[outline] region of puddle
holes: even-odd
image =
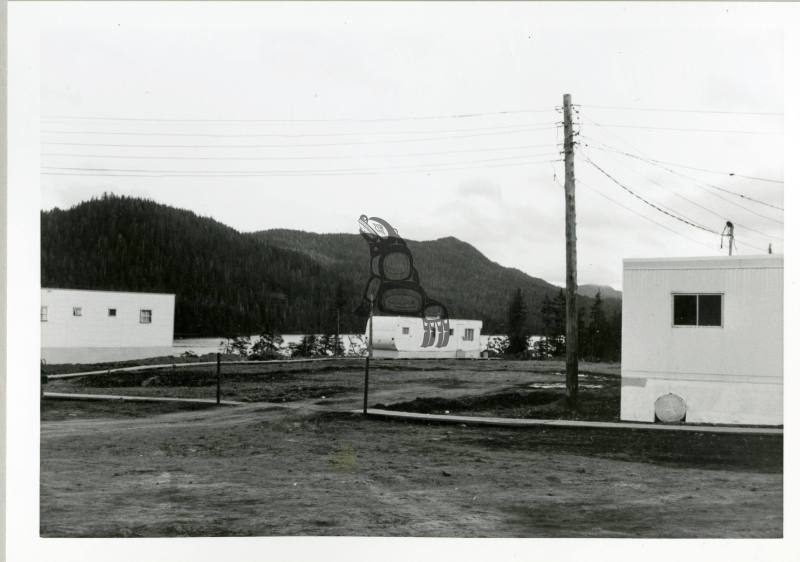
[[[561,389],[565,388],[565,383],[534,383],[529,385],[530,388],[545,389],[552,389],[556,388]],[[595,384],[581,384],[579,388],[592,389],[598,389],[603,388],[603,385]]]

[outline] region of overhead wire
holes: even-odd
[[[54,115],[42,117],[45,120],[76,120],[99,121],[165,122],[178,123],[354,123],[412,121],[450,119],[464,119],[489,116],[508,115],[514,115],[558,111],[557,107],[553,106],[548,108],[509,110],[504,110],[489,112],[474,112],[468,113],[419,116],[411,116],[380,118],[333,118],[311,119],[193,119],[146,117],[123,117]]]
[[[750,213],[760,217],[781,224],[783,222],[761,214],[718,195],[719,194],[712,194],[729,204],[743,209]],[[776,208],[782,211],[783,209],[777,206],[727,190],[719,186],[713,184],[705,183],[710,187],[718,191],[722,191],[739,197],[743,197],[762,204]],[[690,176],[666,168],[662,163],[658,165],[675,175],[689,179],[693,183],[705,191],[712,193],[701,184],[706,182],[700,182]],[[607,132],[619,139],[624,143],[631,146],[644,157],[645,161],[650,159],[649,155],[645,154],[631,143],[630,143],[622,137],[610,131]],[[590,123],[602,127],[601,125],[590,118],[586,116],[586,120]],[[603,145],[612,150],[620,150],[608,145]]]
[[[395,167],[316,169],[312,170],[206,170],[202,171],[182,170],[160,170],[72,167],[63,167],[43,166],[41,175],[60,175],[123,177],[206,177],[210,178],[231,177],[316,176],[351,175],[371,175],[391,173],[450,171],[488,167],[523,166],[548,163],[560,161],[555,159],[533,161],[507,162],[512,158],[523,158],[517,156],[504,158],[433,164],[410,165]],[[469,164],[461,167],[460,164]]]
[[[608,196],[591,186],[586,182],[582,180],[576,180],[577,183],[589,189],[598,195],[604,198],[618,206],[648,221],[685,239],[707,248],[707,244],[701,242],[691,238],[643,214],[638,212]]]
[[[659,206],[668,211],[674,215],[692,223],[699,224],[699,222],[695,219],[691,218],[685,213],[676,210],[668,206],[663,203],[659,203]],[[660,184],[655,184],[659,187],[666,190],[672,192]],[[580,154],[585,157],[586,155],[581,149]]]
[[[668,112],[704,114],[747,115],[770,116],[782,116],[783,112],[760,112],[738,111],[711,110],[697,109],[669,108],[638,107],[624,106],[610,106],[586,104],[573,104],[578,107],[585,107],[597,109],[630,110],[632,111]]]
[[[430,137],[403,139],[376,139],[365,141],[352,141],[332,143],[273,144],[252,144],[244,145],[214,144],[210,145],[204,144],[181,145],[173,144],[88,143],[78,142],[54,141],[42,141],[42,145],[106,147],[145,148],[297,148],[339,146],[354,146],[365,145],[406,143],[448,140],[486,136],[492,136],[508,134],[517,134],[553,128],[555,124],[545,127],[529,128],[510,131],[495,131],[471,133],[463,135],[456,135],[437,137]]]
[[[597,142],[602,146],[594,146],[595,149],[613,152],[657,166],[676,175],[678,175],[690,180],[694,180],[705,184],[712,188],[749,201],[763,205],[780,211],[784,211],[783,207],[778,206],[771,203],[754,198],[750,196],[727,189],[692,177],[668,168],[664,162],[653,158],[640,156],[618,149],[596,140],[589,137],[585,137],[593,142]]]
[[[651,183],[671,193],[681,199],[723,220],[729,220],[730,216],[725,216],[681,194],[674,190],[670,189],[659,182],[631,167],[626,167],[636,173]],[[777,236],[773,236],[761,231],[742,224],[737,220],[736,225],[741,229],[752,232],[761,236],[768,240],[782,240],[782,237]],[[582,145],[591,148],[601,149],[596,147],[582,143]]]
[[[391,154],[368,154],[296,156],[261,156],[251,157],[229,156],[151,156],[129,155],[97,154],[65,153],[41,153],[41,156],[52,157],[73,157],[117,159],[154,160],[231,160],[238,161],[261,160],[312,160],[382,158],[400,158],[483,152],[494,152],[508,150],[524,150],[554,146],[558,148],[559,144],[549,144],[527,145],[507,147],[495,147],[441,151],[437,151]],[[549,153],[526,154],[532,156],[545,155]]]
[[[698,224],[679,216],[674,215],[661,207],[649,201],[632,190],[623,184],[598,165],[590,158],[584,154],[582,154],[583,159],[588,163],[594,167],[614,183],[629,193],[649,206],[674,219],[700,230],[716,235],[719,234],[714,230],[710,229],[709,227]],[[762,249],[739,239],[740,243],[753,249],[760,251]]]
[[[772,178],[765,178],[763,177],[746,175],[733,172],[727,172],[716,170],[712,170],[705,168],[695,167],[677,163],[654,159],[652,161],[687,169],[688,169],[732,177],[742,178],[752,180],[779,184],[783,184],[785,181]]]
[[[653,126],[626,124],[602,123],[596,123],[596,125],[604,127],[630,128],[635,129],[667,131],[688,132],[719,133],[748,134],[779,135],[784,134],[779,131],[760,131],[733,129],[717,129],[695,128],[664,127],[658,126]]]
[[[534,127],[540,127],[545,130],[560,123],[554,122],[539,122],[513,125],[506,125],[460,129],[401,131],[362,131],[298,133],[201,133],[175,132],[167,132],[157,131],[153,132],[133,131],[76,131],[54,130],[42,130],[42,134],[91,135],[126,136],[197,137],[229,138],[264,137],[297,138],[312,137],[355,136],[412,134],[447,134],[467,132],[476,132],[506,130],[529,130]]]
[[[601,192],[600,190],[596,189],[583,180],[576,179],[576,183],[581,185],[592,191],[599,196],[605,199],[631,213],[649,222],[696,244],[706,247],[708,245],[692,238],[657,221],[623,204]],[[557,184],[561,185],[557,173],[553,166],[554,180]]]
[[[716,234],[716,232],[708,227],[698,224],[671,212],[660,206],[651,202],[623,184],[597,164],[590,158],[586,155],[582,154],[583,160],[594,167],[614,183],[647,205],[664,214],[687,225],[709,233]]]

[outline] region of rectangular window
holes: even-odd
[[[82,308],[80,307],[73,307],[73,316],[82,316]]]
[[[673,294],[673,326],[711,326],[722,327],[722,294]]]
[[[474,329],[470,328],[466,328],[464,334],[464,341],[473,341],[474,337]]]
[[[674,325],[697,325],[697,295],[674,295],[673,298]]]
[[[40,314],[40,318],[41,322],[47,322],[48,320],[48,307],[46,306],[41,306]]]
[[[450,328],[449,331],[449,335],[452,336],[453,336],[454,332],[454,329]]]
[[[148,324],[152,322],[152,310],[148,309],[141,309],[140,312],[140,323]]]
[[[410,331],[408,327],[403,327],[402,329],[402,333],[403,335],[407,335],[411,332]]]
[[[111,317],[116,317],[117,313],[117,312],[116,308],[109,308],[108,311],[108,316]]]

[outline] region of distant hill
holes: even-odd
[[[41,213],[41,282],[43,286],[90,289],[169,292],[176,294],[176,335],[221,336],[259,332],[267,323],[289,332],[330,331],[335,314],[333,303],[339,277],[303,254],[266,245],[210,218],[142,199],[109,196],[82,203],[68,210],[53,210]],[[350,313],[358,304],[358,287],[345,283],[344,292],[348,297],[341,325],[346,330],[363,330],[363,321]]]
[[[478,318],[484,321],[484,333],[496,333],[504,331],[508,304],[511,294],[518,288],[522,288],[528,311],[529,329],[535,333],[542,333],[541,309],[545,295],[555,298],[561,288],[512,268],[504,267],[490,260],[471,245],[452,237],[422,242],[406,240],[420,275],[420,281],[427,294],[445,304],[451,317]],[[270,246],[304,253],[321,265],[331,268],[344,278],[362,287],[368,275],[369,263],[366,241],[358,234],[320,234],[294,230],[275,229],[249,234]],[[621,300],[611,298],[603,305],[609,315],[619,310]],[[594,300],[595,290],[590,297],[579,296],[579,307],[589,308]]]
[[[584,296],[594,298],[598,291],[600,292],[601,298],[604,299],[622,299],[622,292],[615,289],[609,286],[603,285],[586,284],[578,286],[577,291],[578,294]]]
[[[341,316],[342,332],[362,332],[365,320],[355,314],[369,272],[368,248],[359,234],[320,234],[291,230],[268,230],[244,234],[215,220],[148,200],[104,195],[66,210],[55,209],[41,212],[41,277],[43,286],[71,288],[168,292],[176,294],[176,335],[215,336],[256,333],[268,324],[285,333],[332,332],[335,326],[335,294],[340,286],[345,302]],[[469,244],[451,237],[426,242],[407,241],[426,292],[446,305],[451,317],[483,319],[485,333],[503,332],[510,294],[519,287],[523,290],[528,310],[529,328],[535,333],[542,332],[541,309],[544,296],[555,298],[560,288],[515,269],[494,263]],[[617,298],[609,298],[603,303],[608,313],[616,313],[621,305]],[[579,305],[589,311],[596,290],[579,298]]]

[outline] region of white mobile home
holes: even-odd
[[[776,255],[758,256],[624,260],[623,296],[621,420],[647,422],[684,420],[688,423],[782,425],[783,357],[783,257]]]
[[[166,294],[99,291],[46,288],[41,288],[41,357],[49,363],[85,363],[136,359],[172,354],[175,294]]]
[[[416,317],[390,316],[375,316],[373,331],[373,356],[380,358],[478,358],[480,354],[480,331],[482,327],[482,320],[449,319],[445,321],[429,321]],[[365,331],[369,338],[369,320]]]

